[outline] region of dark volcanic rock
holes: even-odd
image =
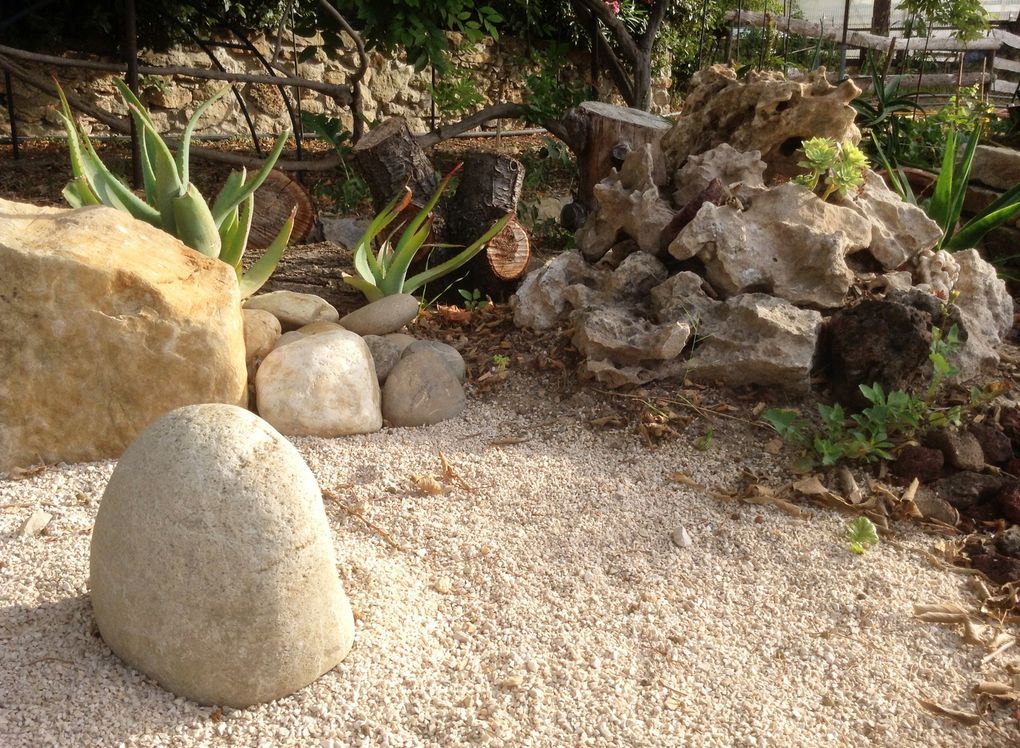
[[[970,433],[974,435],[980,445],[986,462],[993,465],[1001,465],[1009,461],[1014,455],[1010,438],[1001,431],[984,424],[972,424],[968,429]]]
[[[834,398],[848,407],[862,409],[870,405],[859,390],[860,385],[881,384],[887,392],[898,389],[917,390],[922,386],[930,371],[929,354],[932,320],[929,314],[909,306],[891,301],[871,299],[834,313],[826,325],[820,352],[819,363],[826,371]]]
[[[891,464],[891,469],[894,474],[909,481],[916,478],[922,483],[926,483],[936,480],[940,476],[945,460],[943,453],[937,449],[921,446],[909,445],[900,450],[895,461]]]
[[[1003,478],[997,476],[964,471],[940,480],[934,486],[936,493],[958,509],[966,509],[983,500],[991,497],[1001,490],[1005,482]]]
[[[983,573],[999,585],[1014,581],[1020,580],[1020,560],[993,552],[971,556],[971,566]]]
[[[984,453],[978,440],[970,431],[960,431],[954,428],[945,428],[927,433],[923,439],[924,445],[933,448],[938,449],[944,454],[946,463],[959,470],[966,471],[980,471],[984,466],[985,462]]]
[[[1020,482],[1011,482],[1006,485],[996,494],[995,499],[1003,517],[1010,522],[1016,524],[1020,524]]]

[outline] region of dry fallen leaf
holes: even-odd
[[[410,478],[412,482],[420,492],[432,495],[439,495],[443,493],[444,489],[434,477],[427,475],[412,474]]]
[[[965,712],[940,705],[926,699],[918,699],[918,703],[927,710],[937,715],[950,718],[962,724],[969,725],[975,725],[980,723],[981,719],[979,715],[969,712]]]
[[[825,495],[831,493],[820,480],[817,475],[813,475],[795,482],[792,485],[793,489],[799,493],[806,496],[816,496]]]
[[[771,455],[777,455],[781,453],[784,445],[782,438],[778,437],[774,437],[766,442],[764,446],[765,452]]]
[[[667,476],[669,480],[684,485],[701,490],[705,490],[706,486],[696,481],[681,471],[674,471]]]
[[[441,477],[445,483],[456,485],[467,491],[472,491],[472,487],[465,482],[453,468],[442,451],[438,451],[441,463]]]

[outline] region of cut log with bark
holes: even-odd
[[[303,244],[308,238],[315,225],[317,212],[314,202],[305,187],[293,178],[277,170],[273,170],[255,194],[251,231],[249,235],[248,247],[255,249],[263,249],[269,246],[290,214],[291,210],[296,209],[294,225],[289,244]]]
[[[526,271],[532,256],[530,240],[524,227],[515,219],[511,219],[504,228],[489,242],[485,251],[485,255],[488,262],[488,268],[495,278],[503,282],[511,282],[520,280]]]
[[[579,186],[576,200],[589,213],[594,207],[594,185],[609,175],[611,168],[619,167],[628,153],[649,144],[653,147],[654,162],[662,172],[654,174],[656,185],[666,185],[667,176],[659,148],[660,139],[671,128],[671,123],[665,119],[647,112],[600,102],[584,102],[565,116],[564,125],[568,134],[568,144],[578,158]]]
[[[412,203],[420,208],[426,204],[438,187],[435,169],[412,135],[405,119],[395,116],[368,132],[354,147],[352,153],[353,166],[368,185],[376,209],[381,210],[405,184],[412,192]]]

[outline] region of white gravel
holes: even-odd
[[[336,539],[339,571],[359,618],[355,648],[344,662],[304,690],[280,701],[241,711],[212,709],[178,699],[118,661],[95,634],[87,594],[89,530],[113,462],[56,467],[22,481],[0,482],[0,746],[397,746],[482,744],[524,746],[1010,746],[1020,744],[1020,731],[1006,709],[990,713],[974,728],[931,715],[917,705],[919,697],[968,711],[974,708],[970,687],[1002,669],[980,664],[984,652],[963,643],[954,628],[921,623],[910,617],[913,602],[974,604],[961,575],[931,568],[916,551],[933,547],[935,539],[904,527],[899,548],[885,542],[861,558],[850,555],[843,539],[846,517],[817,508],[801,521],[767,508],[725,503],[666,479],[676,469],[716,487],[731,484],[741,466],[767,466],[752,441],[761,434],[718,433],[706,453],[677,441],[650,452],[632,432],[589,430],[590,394],[559,403],[529,378],[513,378],[490,402],[473,400],[463,418],[431,428],[389,430],[363,437],[295,440],[324,489],[332,489],[407,550],[398,550],[336,505],[326,505]],[[439,449],[473,489],[428,496],[411,488],[411,474],[440,474]],[[18,528],[38,509],[54,515],[43,534],[21,538]],[[533,439],[492,447],[488,441],[517,433]],[[682,525],[691,545],[682,549],[670,537]]]

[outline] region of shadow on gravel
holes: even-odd
[[[103,642],[96,628],[88,595],[82,594],[32,606],[20,605],[0,605],[0,744],[6,748],[49,745],[118,745],[140,735],[170,734],[191,723],[208,720],[210,709],[186,702],[174,704],[174,696],[141,674],[123,664]]]

